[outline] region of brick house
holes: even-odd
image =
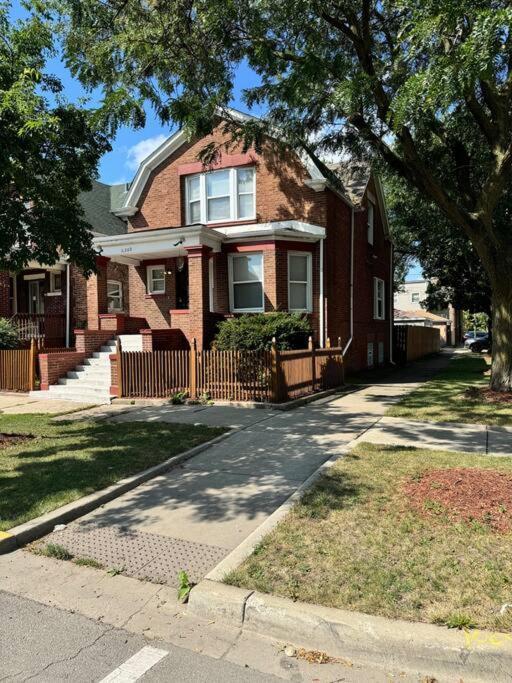
[[[189,142],[184,131],[178,131],[141,163],[132,184],[112,186],[96,183],[92,192],[82,196],[86,215],[94,230],[94,243],[98,251],[97,273],[86,280],[76,267],[64,261],[49,269],[33,264],[20,274],[0,273],[0,314],[47,322],[51,316],[60,316],[60,327],[51,334],[69,345],[74,327],[81,350],[86,336],[88,351],[118,333],[130,349],[186,348],[194,337],[199,349],[209,347],[219,321],[227,317],[249,312],[296,311],[309,315],[318,345],[341,338],[348,368],[355,370],[390,361],[392,326],[392,249],[380,181],[366,169],[356,165],[319,166],[297,152],[277,152],[270,140],[257,151],[230,147],[207,171],[198,160],[198,153],[206,144],[226,141],[221,122],[211,136]]]

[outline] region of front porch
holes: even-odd
[[[17,327],[21,341],[26,343],[35,338],[40,345],[47,347],[61,347],[69,345],[70,304],[68,294],[67,264],[63,262],[48,268],[34,262],[26,269],[18,273],[0,272],[0,317],[9,318]]]

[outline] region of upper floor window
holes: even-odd
[[[384,280],[376,277],[374,279],[374,319],[381,320],[385,320],[385,285]]]
[[[374,204],[368,199],[367,206],[367,240],[369,244],[374,245]]]
[[[414,303],[419,303],[420,295],[418,292],[413,292],[411,295],[411,302]]]
[[[122,286],[121,282],[112,280],[107,280],[107,304],[108,312],[122,311],[123,307]]]
[[[148,294],[161,294],[165,293],[165,270],[164,265],[157,265],[153,266],[147,266],[147,290]]]
[[[211,223],[240,220],[249,220],[255,218],[255,170],[251,167],[241,167],[220,170],[187,177],[185,185],[186,201],[186,218],[187,224],[203,223]]]
[[[260,312],[264,311],[263,277],[263,253],[252,253],[250,254],[231,254],[229,260],[229,275],[231,310],[234,312]]]
[[[308,312],[312,310],[312,298],[311,285],[312,281],[311,272],[312,269],[311,264],[312,258],[310,253],[300,253],[288,252],[288,307],[290,311],[304,312]]]
[[[50,272],[50,293],[56,294],[60,294],[62,289],[62,276],[61,272]]]

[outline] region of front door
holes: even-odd
[[[28,282],[29,308],[29,313],[34,314],[44,314],[44,303],[42,287],[42,281],[37,280],[33,280]]]

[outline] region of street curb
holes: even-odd
[[[441,677],[448,676],[464,677],[464,681],[507,681],[512,667],[512,634],[479,630],[459,631],[424,623],[410,622],[303,603],[234,587],[205,579],[194,588],[190,595],[188,611],[199,618],[218,621],[304,648],[321,650],[333,656],[390,668],[394,667]]]
[[[9,529],[5,536],[0,535],[0,555],[14,550],[51,532],[56,524],[68,523],[135,488],[141,484],[167,471],[224,440],[240,430],[236,428],[228,431],[212,439],[164,461],[135,475],[125,478],[106,488],[79,499],[25,523]]]

